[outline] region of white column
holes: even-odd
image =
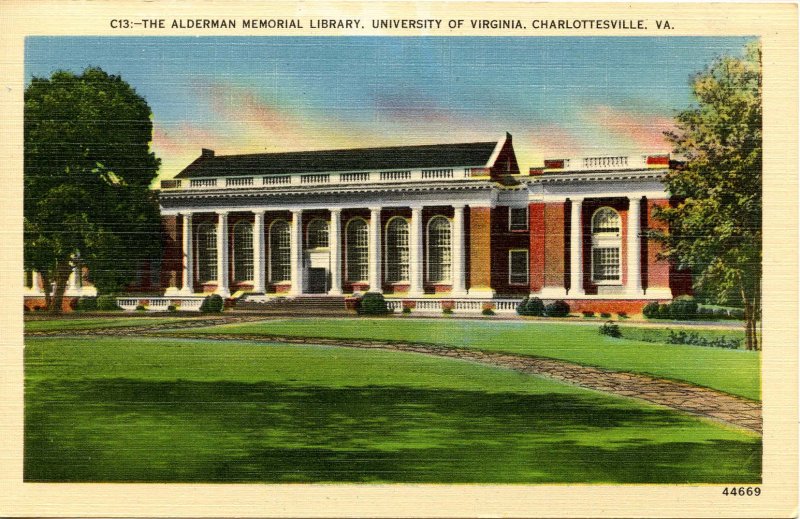
[[[292,216],[290,233],[291,289],[290,294],[296,296],[303,294],[303,265],[302,234],[302,209],[292,209]]]
[[[380,207],[370,208],[371,213],[370,220],[369,264],[369,281],[370,287],[368,291],[382,293],[381,258],[381,211]]]
[[[424,294],[423,285],[423,244],[422,206],[411,206],[412,215],[409,240],[410,256],[410,278],[409,297],[420,297]]]
[[[183,213],[182,246],[183,251],[182,260],[183,265],[182,276],[182,284],[181,293],[185,295],[190,295],[194,293],[193,282],[194,278],[193,251],[192,214],[193,213]]]
[[[341,209],[335,208],[330,210],[329,241],[331,286],[328,295],[342,295],[342,289],[341,254]]]
[[[641,202],[641,197],[629,197],[629,207],[627,219],[627,290],[630,294],[637,295],[642,295],[641,264],[640,210]]]
[[[34,294],[44,294],[43,288],[42,277],[40,271],[33,270],[31,277],[31,283],[30,292]]]
[[[225,298],[230,297],[229,282],[229,265],[228,242],[228,215],[227,211],[218,211],[217,238],[217,289],[215,293]]]
[[[76,293],[80,291],[80,275],[81,275],[80,271],[79,262],[78,258],[73,258],[72,272],[69,278],[69,289]]]
[[[453,205],[454,211],[451,242],[452,244],[452,295],[456,297],[462,297],[466,296],[465,270],[465,251],[464,228],[464,205]]]
[[[570,245],[571,249],[570,260],[570,284],[569,297],[582,296],[585,294],[583,286],[583,277],[582,224],[581,212],[582,206],[582,198],[571,197],[571,228]]]
[[[265,215],[263,210],[254,211],[253,240],[253,291],[256,293],[266,293],[265,280],[265,266],[264,219]]]

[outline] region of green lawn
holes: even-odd
[[[761,444],[758,436],[662,408],[560,384],[529,375],[463,361],[396,352],[327,347],[188,340],[85,337],[73,339],[27,338],[25,354],[25,477],[26,481],[426,482],[759,483]],[[351,321],[373,331],[380,321]]]
[[[758,352],[680,345],[663,344],[633,340],[609,338],[598,333],[599,326],[560,324],[537,321],[492,321],[445,319],[285,319],[193,329],[190,333],[239,334],[268,334],[305,337],[354,338],[415,341],[547,357],[616,370],[642,373],[688,382],[756,400],[760,400],[760,357]],[[710,331],[702,333],[733,334],[737,331]],[[645,333],[657,333],[651,328],[640,328]]]
[[[126,327],[141,326],[149,326],[153,325],[180,322],[188,318],[158,318],[143,316],[141,317],[99,317],[48,319],[38,320],[25,320],[25,332],[42,332],[80,330],[88,330],[92,329]]]

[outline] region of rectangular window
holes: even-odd
[[[527,207],[509,207],[509,231],[528,230],[528,208]]]
[[[528,269],[529,265],[528,256],[528,250],[511,250],[509,253],[509,284],[514,285],[528,285]]]
[[[597,247],[593,249],[593,281],[597,282],[610,281],[619,281],[621,272],[620,261],[620,247]]]

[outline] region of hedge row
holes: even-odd
[[[720,308],[716,309],[699,307],[698,303],[693,298],[686,296],[680,296],[671,303],[667,304],[652,302],[646,305],[643,310],[644,316],[650,319],[666,319],[683,320],[706,319],[744,319],[744,312],[740,309],[726,309]]]

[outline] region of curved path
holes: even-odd
[[[615,371],[546,358],[434,345],[435,344],[353,339],[333,339],[279,336],[259,334],[243,334],[234,336],[225,334],[201,334],[186,332],[171,333],[166,330],[184,329],[233,322],[224,319],[200,319],[187,322],[135,327],[77,330],[65,332],[35,332],[25,334],[29,336],[137,336],[224,341],[249,341],[328,345],[352,348],[367,348],[409,352],[468,360],[550,378],[586,388],[645,401],[701,416],[760,433],[762,429],[761,403],[711,389],[676,381],[651,377],[646,375]]]

